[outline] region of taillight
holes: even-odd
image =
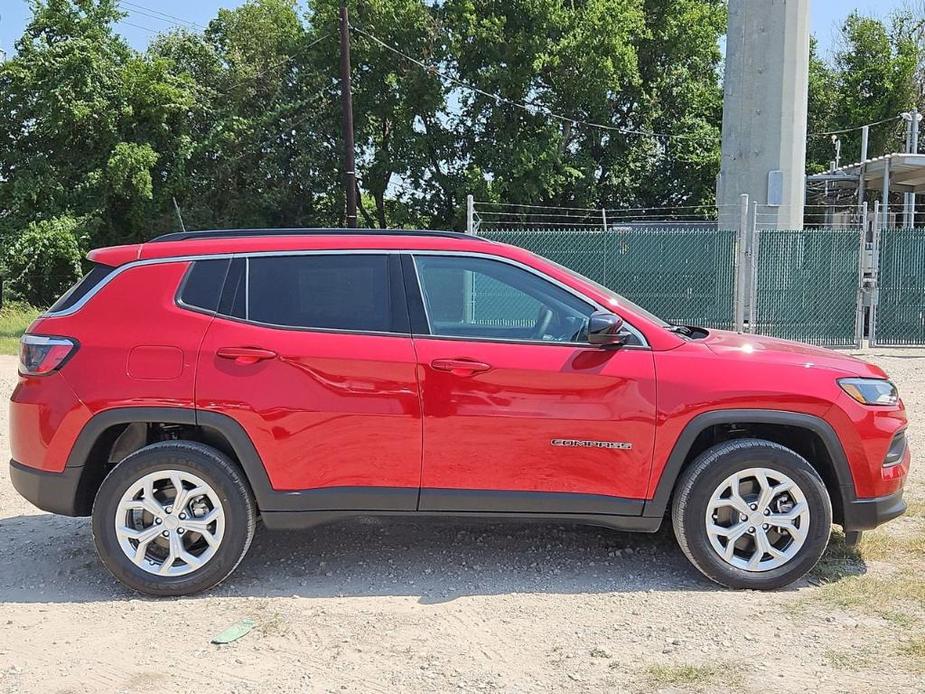
[[[76,341],[68,338],[25,334],[20,341],[20,355],[19,372],[24,375],[35,376],[45,375],[53,372],[60,368],[76,351],[78,346]]]

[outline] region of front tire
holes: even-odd
[[[785,586],[802,577],[814,567],[827,546],[832,524],[831,502],[822,479],[813,467],[797,453],[776,443],[757,439],[738,439],[719,444],[702,453],[683,473],[676,489],[672,509],[674,531],[682,550],[695,567],[712,580],[729,588],[769,590]]]
[[[224,454],[206,445],[188,441],[166,441],[147,446],[129,455],[108,474],[97,493],[92,513],[92,530],[97,550],[103,563],[113,576],[133,590],[155,596],[177,596],[191,594],[212,588],[226,578],[243,559],[253,538],[256,521],[255,502],[241,472]]]

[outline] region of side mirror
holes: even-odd
[[[624,338],[620,333],[623,326],[623,322],[622,318],[612,313],[605,311],[596,311],[589,317],[588,332],[588,340],[590,344],[598,346],[617,346],[623,344]]]

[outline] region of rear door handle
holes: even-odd
[[[473,360],[465,359],[436,359],[431,362],[432,369],[448,372],[458,376],[469,376],[478,373],[487,371],[492,368],[489,364]]]
[[[273,351],[265,349],[252,347],[224,347],[218,349],[216,353],[218,357],[226,359],[231,359],[240,364],[246,365],[256,363],[263,360],[272,359],[277,357],[277,353]]]

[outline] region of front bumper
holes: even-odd
[[[83,470],[83,467],[67,467],[61,472],[48,472],[27,466],[10,460],[10,477],[13,485],[17,492],[40,509],[57,514],[70,516],[85,515],[84,510],[78,509],[78,492]]]
[[[901,488],[895,492],[885,496],[873,498],[852,499],[844,501],[843,527],[846,532],[868,530],[872,529],[903,514],[907,510],[907,505],[903,498],[903,489]]]

